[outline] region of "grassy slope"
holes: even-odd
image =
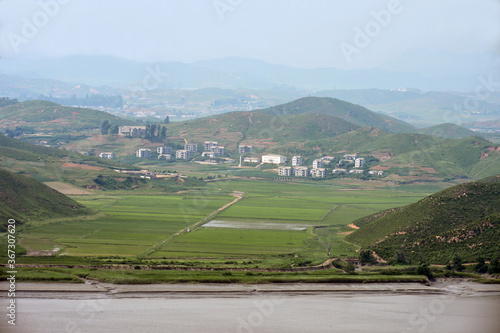
[[[32,144],[13,139],[1,134],[0,135],[0,156],[10,158],[21,161],[60,161],[78,163],[106,168],[125,169],[129,169],[129,166],[109,160],[80,154],[76,152],[66,150],[47,147]]]
[[[397,250],[401,250],[414,260],[425,260],[435,263],[445,264],[455,255],[459,255],[468,261],[474,261],[478,254],[489,258],[500,251],[500,245],[498,241],[500,237],[500,175],[475,182],[458,185],[432,195],[416,203],[401,209],[390,210],[360,219],[353,222],[362,228],[348,236],[347,240],[358,244],[365,248],[374,248],[378,254],[387,259],[393,257]]]
[[[301,114],[278,117],[257,111],[255,112],[231,112],[211,118],[203,118],[181,123],[174,123],[169,126],[169,136],[182,136],[191,142],[202,142],[208,140],[215,140],[229,148],[235,150],[237,144],[242,142],[264,148],[272,144],[283,144],[296,141],[318,140],[346,133],[360,127],[338,118],[320,114]]]
[[[134,125],[133,121],[122,119],[108,113],[90,109],[67,107],[54,103],[43,101],[29,101],[1,107],[0,110],[0,127],[12,128],[16,126],[27,126],[32,127],[37,131],[62,132],[66,132],[70,129],[74,131],[99,128],[102,121],[107,119],[112,125]]]
[[[388,116],[373,112],[361,106],[343,101],[338,99],[331,98],[307,97],[289,103],[262,110],[262,112],[270,114],[279,115],[310,113],[316,113],[323,114],[342,119],[360,126],[365,126],[376,127],[386,131],[394,133],[407,132],[414,132],[416,128],[404,122]]]
[[[482,138],[476,137],[469,137],[461,139],[447,139],[428,135],[412,133],[405,133],[391,134],[375,128],[363,128],[331,138],[310,141],[300,146],[289,144],[274,147],[272,151],[290,155],[297,154],[307,157],[329,155],[344,151],[357,152],[363,155],[382,153],[389,153],[392,157],[388,160],[381,163],[382,166],[402,168],[407,168],[412,172],[421,167],[433,168],[436,175],[444,177],[487,177],[500,173],[500,153],[498,146]]]
[[[85,215],[93,212],[89,209],[66,196],[41,183],[36,180],[13,173],[0,168],[0,220],[1,218],[0,230],[5,230],[8,219],[13,218],[23,223],[31,219],[44,219]]]

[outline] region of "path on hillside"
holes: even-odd
[[[140,255],[138,257],[142,256],[146,257],[154,253],[164,245],[176,237],[183,234],[195,229],[208,222],[212,219],[219,213],[228,208],[239,201],[244,197],[245,192],[234,191],[230,194],[236,198],[234,200],[219,208],[212,212],[208,215],[203,218],[199,221],[183,229],[163,240],[159,243],[150,248]]]

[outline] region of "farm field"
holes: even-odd
[[[58,256],[123,257],[136,257],[154,260],[218,260],[229,259],[270,261],[275,265],[277,259],[309,260],[319,263],[328,258],[328,250],[331,257],[356,255],[357,246],[344,241],[345,236],[354,229],[346,226],[358,218],[389,208],[413,203],[426,195],[428,191],[407,186],[403,192],[393,188],[377,188],[359,184],[351,186],[333,183],[284,183],[268,181],[232,180],[208,183],[203,190],[192,190],[177,194],[147,195],[115,193],[81,196],[74,199],[99,213],[94,218],[82,220],[66,220],[32,226],[21,233],[21,244],[30,253],[38,251],[54,251]],[[244,193],[242,198],[224,210],[214,213],[234,200],[235,193]]]
[[[245,192],[244,198],[217,215],[213,222],[172,239],[150,256],[154,258],[195,258],[199,259],[222,258],[270,258],[278,255],[316,260],[326,260],[329,248],[331,256],[355,256],[357,246],[343,241],[344,237],[353,229],[346,225],[359,218],[389,208],[405,205],[417,201],[425,195],[421,191],[413,192],[409,190],[404,192],[391,189],[380,189],[355,187],[351,188],[341,185],[327,185],[296,183],[283,183],[264,181],[249,181],[238,180],[208,184],[226,191],[238,191]]]
[[[232,197],[224,195],[199,198],[196,195],[182,195],[112,195],[76,198],[83,204],[101,213],[95,220],[75,221],[63,221],[31,228],[22,233],[22,245],[28,250],[52,250],[60,247],[59,255],[84,256],[138,256],[165,239],[199,221],[211,212],[231,201]]]

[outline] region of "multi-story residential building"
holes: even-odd
[[[205,141],[204,144],[204,151],[211,151],[212,146],[213,147],[217,147],[218,146],[218,142],[210,141]]]
[[[315,168],[311,170],[310,169],[310,173],[312,177],[323,178],[327,177],[326,176],[326,169],[322,168]]]
[[[243,162],[252,163],[258,163],[260,162],[259,158],[255,157],[245,157],[243,160]]]
[[[253,149],[253,147],[252,146],[244,145],[239,145],[238,150],[239,154],[244,154],[251,153]]]
[[[119,127],[119,132],[118,134],[122,136],[142,136],[145,134],[146,126],[123,126]]]
[[[170,160],[172,159],[172,155],[170,154],[159,154],[158,156],[158,160]]]
[[[157,147],[157,153],[160,154],[171,154],[172,152],[172,148],[170,147],[164,146],[166,147]]]
[[[262,158],[262,163],[283,164],[286,163],[286,157],[281,155],[275,155],[271,154],[273,155],[263,155]]]
[[[304,166],[294,167],[294,172],[295,176],[300,177],[308,177],[310,174],[309,168]]]
[[[215,146],[210,148],[210,152],[211,152],[215,155],[223,155],[225,154],[225,150],[223,146]]]
[[[319,159],[315,159],[313,162],[313,169],[322,168],[323,168],[323,160]]]
[[[184,146],[184,150],[187,150],[191,152],[197,152],[197,144],[195,143],[186,143]]]
[[[176,153],[176,158],[179,159],[189,160],[191,157],[191,152],[192,151],[184,149],[186,150],[177,150]]]
[[[365,164],[365,159],[363,158],[356,158],[355,161],[355,168],[360,168],[364,166]]]
[[[112,152],[103,152],[99,154],[99,157],[102,158],[107,159],[111,159],[115,158],[115,154]]]
[[[292,176],[294,175],[294,171],[293,167],[281,166],[278,170],[278,175],[281,176]]]
[[[302,156],[293,156],[292,159],[292,166],[302,166],[303,162]]]
[[[136,157],[145,158],[150,158],[151,156],[151,150],[149,149],[140,149],[136,151]]]

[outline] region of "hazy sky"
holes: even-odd
[[[372,67],[383,63],[409,50],[418,48],[447,50],[460,53],[500,52],[500,0],[256,0],[71,0],[0,0],[0,57],[64,56],[73,54],[108,55],[134,60],[191,62],[201,59],[235,56],[259,59],[274,63],[307,68],[327,67],[348,68]]]

